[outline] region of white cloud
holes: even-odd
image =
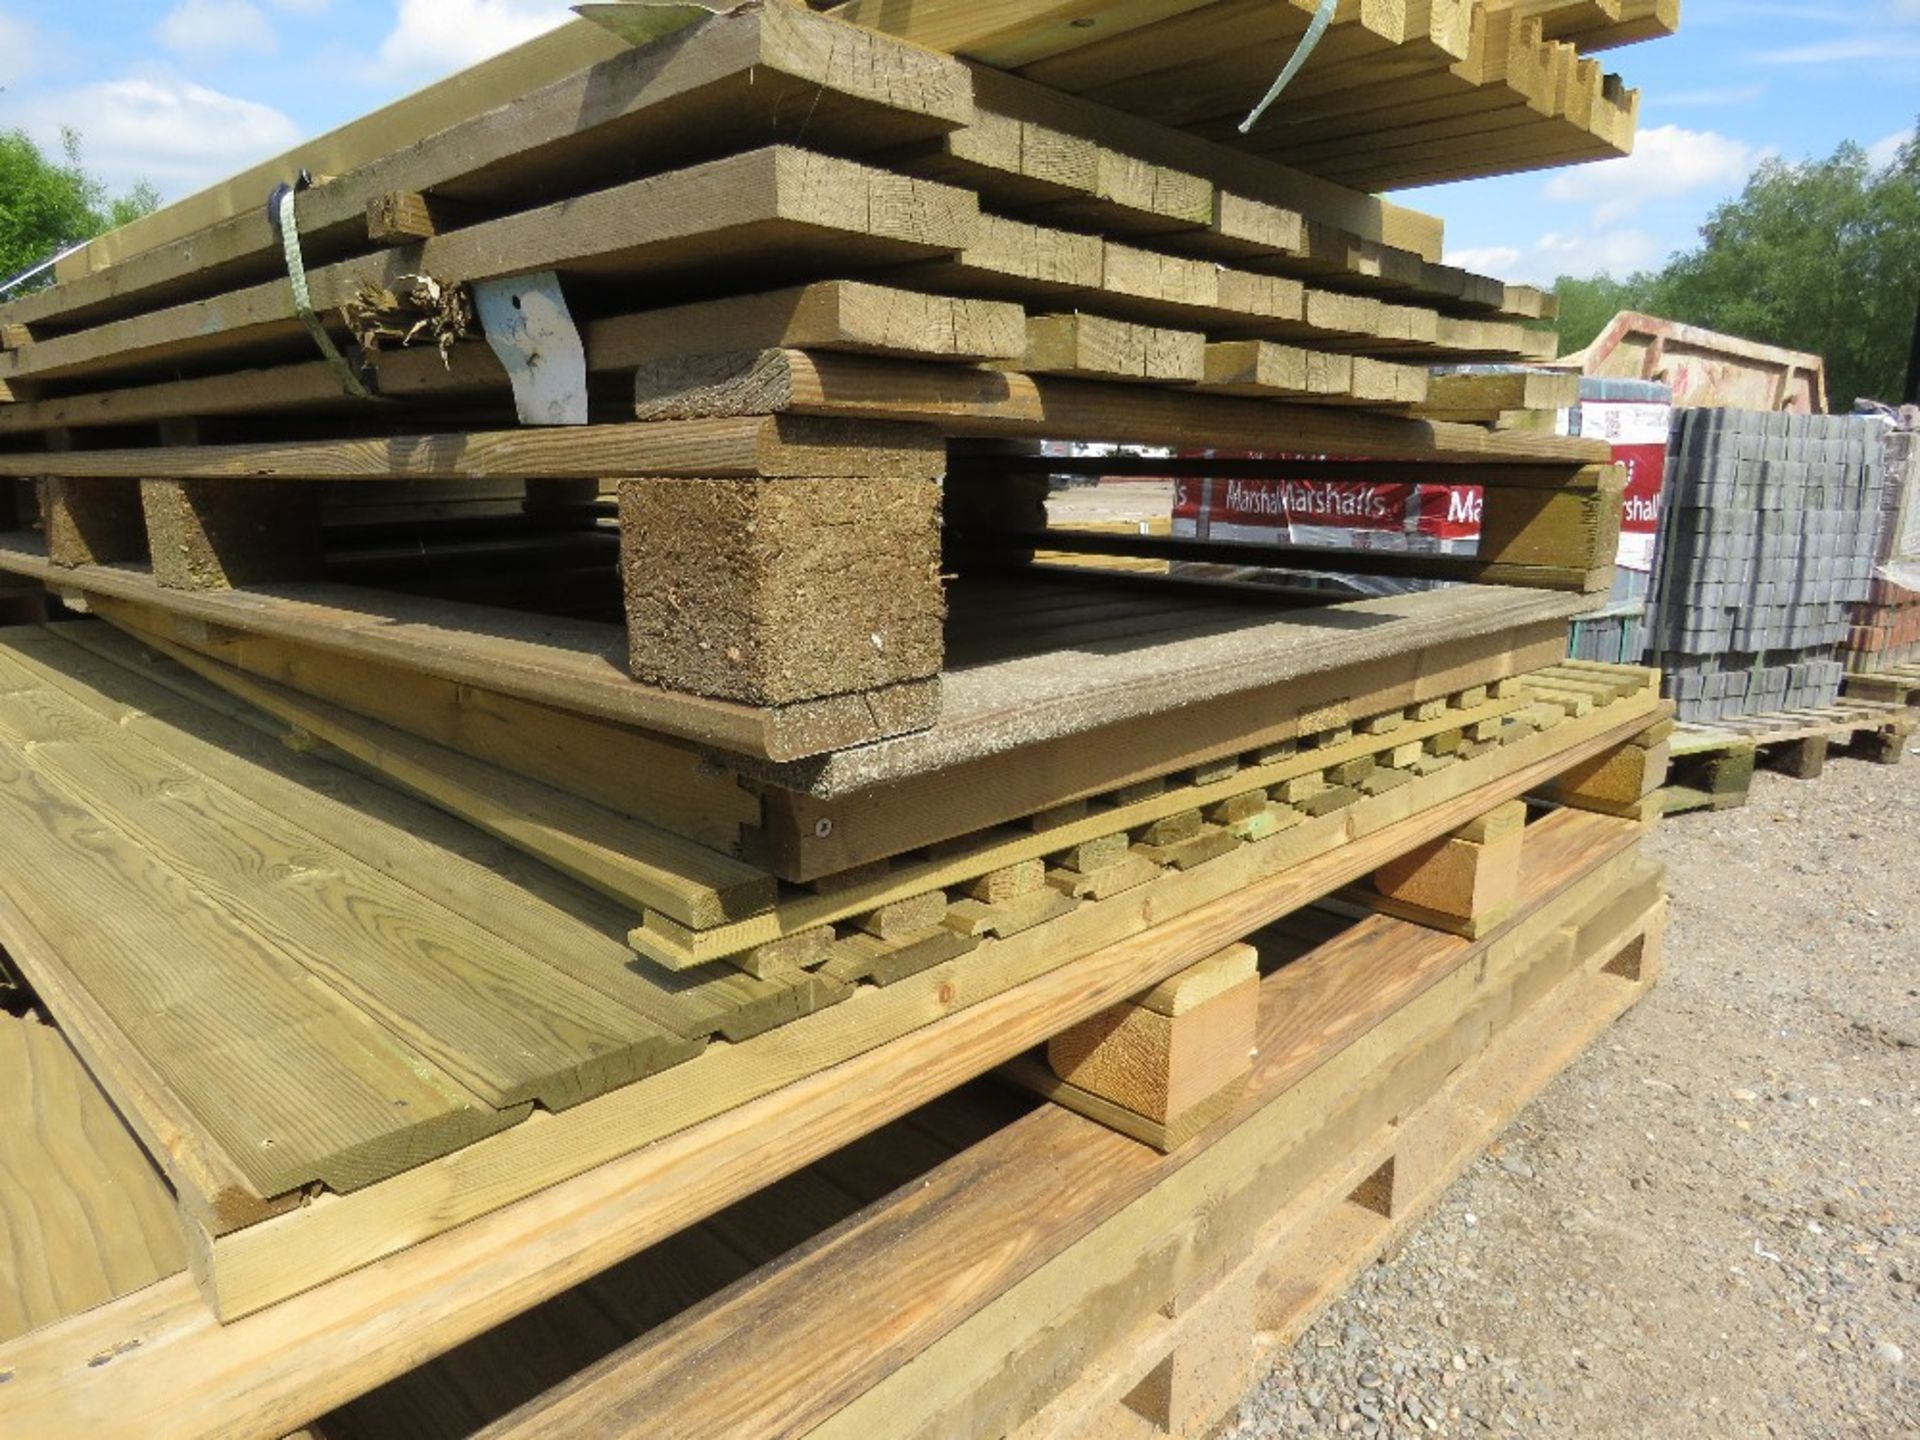
[[[1548,232],[1524,249],[1503,246],[1459,249],[1445,254],[1445,263],[1512,282],[1550,285],[1562,275],[1588,277],[1604,273],[1619,277],[1654,266],[1664,257],[1660,241],[1644,230],[1628,228],[1585,232]]]
[[[572,17],[568,0],[400,0],[396,25],[379,46],[378,59],[388,71],[443,73],[470,65],[526,41]]]
[[[214,182],[293,146],[302,136],[291,118],[270,106],[230,96],[165,73],[135,75],[34,96],[13,108],[7,121],[20,124],[42,144],[57,144],[62,126],[77,128],[82,138],[84,164],[112,188],[122,189],[144,178],[169,195],[183,194]]]
[[[272,52],[279,46],[271,20],[249,0],[182,0],[155,25],[154,37],[162,46],[192,60],[238,51]]]
[[[1694,131],[1670,124],[1641,130],[1632,155],[1567,169],[1551,177],[1543,191],[1548,199],[1594,204],[1593,223],[1602,228],[1616,226],[1651,200],[1738,186],[1768,153],[1712,131]]]
[[[33,26],[26,21],[0,12],[0,85],[12,85],[27,77],[34,68],[34,61],[41,49],[41,42]]]
[[[1490,246],[1486,247],[1472,247],[1446,251],[1443,257],[1443,264],[1480,274],[1498,277],[1508,275],[1520,262],[1524,253],[1519,249],[1508,246]]]
[[[1868,146],[1866,152],[1869,163],[1877,170],[1885,168],[1893,163],[1902,147],[1914,140],[1916,131],[1911,127],[1887,136]],[[1915,5],[1920,5],[1920,0],[1915,0]]]

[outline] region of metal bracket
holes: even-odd
[[[584,425],[589,422],[585,347],[568,309],[556,271],[549,270],[511,277],[472,282],[476,308],[487,342],[508,373],[519,421],[528,426]]]
[[[616,0],[616,3],[584,3],[571,6],[575,13],[605,29],[635,47],[643,46],[688,27],[715,14],[723,14],[745,7],[689,3],[678,0]]]

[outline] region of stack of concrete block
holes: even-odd
[[[1700,409],[1677,412],[1669,449],[1660,534],[1648,616],[1648,645],[1683,719],[1698,720],[1834,703],[1845,670],[1838,653],[1848,637],[1855,607],[1868,600],[1883,513],[1882,422],[1864,418]]]

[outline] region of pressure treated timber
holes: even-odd
[[[287,973],[315,978],[382,1023],[414,1070],[452,1077],[502,1114],[535,1097],[555,1108],[683,1058],[695,1049],[589,984],[577,981],[455,911],[430,903],[400,880],[317,840],[296,819],[306,799],[296,788],[256,784],[252,795],[212,780],[157,742],[129,732],[25,663],[25,653],[9,650],[0,666],[0,737],[27,756],[34,781],[171,871],[194,897],[234,918],[244,932],[294,965]],[[340,1189],[358,1182],[295,1132],[264,1128],[255,1144],[276,1151],[280,1166],[255,1171],[260,1176],[311,1163]],[[144,1025],[135,988],[113,968],[126,960],[75,950],[83,981],[119,985],[123,1024],[138,1033]],[[212,1115],[236,1111],[217,1085],[197,1079],[188,1051],[177,1062]],[[327,879],[292,884],[258,880],[304,867]],[[209,971],[210,1000],[221,991]],[[226,1133],[245,1133],[243,1119]],[[252,1074],[237,1086],[261,1084]]]
[[[960,250],[979,216],[973,194],[788,146],[771,146],[643,179],[430,238],[422,243],[321,267],[307,273],[311,300],[317,311],[336,309],[369,283],[392,288],[407,274],[429,273],[444,286],[552,268],[569,277],[612,276],[624,281],[662,282],[750,266],[757,279],[921,258]],[[305,334],[291,306],[289,283],[283,278],[0,353],[0,380],[67,378],[206,356],[255,341],[276,341]]]
[[[135,1415],[142,1436],[198,1435],[210,1427],[272,1437],[304,1422],[612,1263],[719,1205],[733,1187],[759,1188],[773,1172],[792,1169],[1087,1013],[1150,985],[1293,906],[1266,889],[1115,946],[1065,972],[937,1020],[914,1046],[884,1046],[733,1110],[726,1122],[670,1138],[625,1161],[584,1147],[579,1110],[523,1130],[545,1130],[581,1170],[502,1212],[419,1242],[358,1273],[329,1281],[299,1301],[221,1326],[206,1310],[193,1284],[181,1277],[0,1350],[0,1364],[14,1372],[8,1399],[17,1423],[55,1433],[124,1434]],[[1391,844],[1438,833],[1465,816],[1460,804],[1394,827]],[[111,1352],[110,1386],[90,1384],[87,1358]],[[1308,889],[1339,884],[1345,867],[1323,862]],[[1500,787],[1515,795],[1534,778],[1518,772]],[[935,983],[953,983],[961,973],[934,971]],[[1463,805],[1485,808],[1487,799],[1469,793]],[[216,1370],[233,1384],[207,1384]],[[883,1005],[898,985],[871,997]]]
[[[196,1118],[216,1114],[224,1096],[244,1094],[249,1124],[213,1130],[215,1141],[258,1196],[280,1195],[319,1177],[350,1188],[399,1158],[441,1152],[521,1118],[511,1110],[494,1110],[448,1077],[426,1068],[347,1001],[307,982],[299,962],[204,897],[135,842],[109,829],[10,753],[0,759],[0,832],[6,836],[8,906],[35,932],[60,936],[60,958],[84,968],[84,988],[113,1014],[148,1016],[141,1048]],[[147,964],[152,932],[138,917],[157,908],[165,913],[176,941],[166,967]],[[31,982],[41,985],[41,967],[9,927],[5,943]]]
[[[55,571],[30,537],[0,537],[0,568],[45,579],[109,602],[128,601],[160,611],[157,629],[194,634],[203,621],[318,646],[382,663],[418,668],[443,679],[480,684],[535,703],[554,705],[768,759],[790,761],[926,726],[938,711],[938,688],[930,685],[900,686],[897,691],[763,709],[641,686],[626,673],[623,637],[618,627],[527,615],[316,582],[237,591],[164,591],[150,576],[129,568],[101,566]]]
[[[639,730],[392,665],[369,663],[340,653],[214,627],[200,627],[193,638],[196,652],[225,665],[502,768],[661,827],[726,855],[738,851],[742,830],[759,824],[763,808],[734,775],[718,769],[698,751]],[[100,644],[98,626],[62,632],[69,638]],[[121,653],[137,664],[138,652],[129,645]]]
[[[1044,1055],[1053,1074],[1076,1090],[1096,1096],[1169,1129],[1246,1075],[1255,1040],[1258,983],[1257,954],[1250,946],[1236,946],[1211,957],[1143,995],[1070,1027],[1049,1040]]]
[[[1519,410],[1560,410],[1578,403],[1578,377],[1564,372],[1521,371],[1506,373],[1474,373],[1436,374],[1429,379],[1427,398],[1418,406],[1420,413],[1438,419],[1490,421],[1504,412]]]
[[[562,795],[459,752],[267,681],[250,679],[130,625],[128,631],[144,643],[230,692],[491,834],[536,855],[562,872],[619,901],[658,908],[691,927],[712,927],[771,906],[777,893],[771,875],[712,850],[669,836],[643,821],[627,820],[580,798]]]
[[[1248,1230],[1324,1166],[1346,1156],[1357,1139],[1406,1113],[1486,1044],[1489,1032],[1570,967],[1569,907],[1597,903],[1592,874],[1540,914],[1466,954],[1401,943],[1366,965],[1349,965],[1348,983],[1369,976],[1386,991],[1379,1002],[1361,1003],[1324,971],[1333,947],[1310,952],[1292,982],[1263,985],[1262,1055],[1231,1128],[1167,1157],[1090,1138],[1086,1121],[1071,1135],[1031,1126],[1027,1141],[960,1167],[973,1193],[1000,1193],[1009,1209],[1026,1217],[1023,1252],[978,1264],[969,1275],[919,1249],[937,1234],[954,1261],[981,1260],[968,1232],[988,1217],[964,1205],[943,1215],[951,1173],[935,1172],[926,1201],[906,1218],[913,1244],[894,1251],[878,1229],[843,1227],[820,1252],[859,1276],[862,1303],[890,1286],[867,1258],[879,1246],[925,1289],[940,1276],[938,1314],[918,1306],[907,1324],[859,1326],[870,1356],[853,1357],[827,1339],[810,1356],[818,1367],[801,1420],[818,1440],[878,1433],[953,1436],[1015,1432],[1018,1421],[1086,1371],[1112,1331],[1161,1306],[1180,1316],[1179,1299],[1224,1269]],[[573,1416],[620,1403],[657,1375],[650,1361],[678,1350],[709,1318],[663,1328],[660,1351],[638,1348],[630,1371],[604,1365],[524,1418],[566,1434]],[[723,1413],[722,1434],[764,1436],[780,1424],[738,1390],[675,1404],[682,1387],[670,1381],[643,1388],[697,1435]],[[1296,994],[1323,1015],[1338,994],[1353,1019],[1345,1034],[1321,1035],[1275,1018],[1271,1008]],[[791,1292],[783,1285],[771,1295],[741,1297],[776,1335],[786,1330]],[[1004,1176],[1024,1158],[1055,1187],[1045,1197]],[[854,1387],[840,1383],[857,1366],[869,1386],[840,1409],[827,1412]],[[1601,867],[1598,878],[1617,886],[1631,861],[1628,855]],[[1250,1338],[1246,1331],[1210,1337],[1222,1349]],[[713,1321],[740,1321],[736,1306],[710,1310]],[[511,1417],[488,1436],[522,1435]],[[1623,1002],[1638,992],[1612,981]]]
[[[1256,789],[1277,785],[1296,776],[1316,775],[1343,761],[1371,758],[1381,742],[1368,737],[1350,737],[1239,769],[1227,776],[1188,787],[1149,786],[1139,797],[1122,790],[1107,797],[1110,803],[1079,817],[1025,832],[1012,827],[971,835],[941,846],[925,859],[900,859],[879,874],[854,877],[810,895],[791,895],[767,912],[698,932],[650,911],[644,927],[629,936],[638,950],[672,969],[730,956],[930,889],[964,885],[1012,867],[1029,866],[1034,873],[1017,888],[986,885],[967,892],[978,900],[1001,901],[1040,887],[1041,859],[1118,832],[1130,832],[1145,845],[1172,847],[1201,832],[1200,811]],[[1401,738],[1424,739],[1470,723],[1496,723],[1522,706],[1525,681],[1517,695],[1443,713],[1430,720],[1409,725]]]
[[[957,659],[940,686],[950,723],[919,744],[862,745],[887,729],[899,733],[925,728],[934,718],[930,704],[906,686],[898,697],[867,697],[857,708],[829,702],[767,712],[639,686],[625,675],[621,633],[613,626],[512,616],[473,607],[325,584],[274,587],[272,591],[164,592],[147,576],[124,567],[91,566],[65,572],[49,565],[32,536],[0,537],[0,569],[79,590],[97,607],[136,604],[150,628],[179,644],[200,645],[206,625],[311,646],[714,745],[742,757],[787,762],[835,751],[834,759],[799,769],[753,769],[789,788],[827,794],[1006,751],[1016,746],[1169,710],[1168,677],[1178,675],[1181,696],[1196,704],[1326,668],[1563,619],[1583,608],[1572,598],[1492,587],[1342,602],[1305,630],[1286,624],[1258,644],[1232,633],[1245,628],[1210,615],[1192,637],[1202,643],[1170,649],[1123,647],[1064,668],[1056,657],[1012,653],[1002,665]],[[1238,606],[1275,603],[1244,595]],[[1516,478],[1536,473],[1517,465]]]
[[[1083,313],[1032,316],[1028,321],[1025,356],[1013,367],[1027,372],[1168,384],[1194,383],[1202,379],[1205,341],[1200,333],[1135,324]]]
[[[0,1256],[0,1344],[185,1270],[186,1250],[171,1195],[139,1145],[60,1032],[39,1020],[0,1013]]]
[[[1260,1261],[1261,1334],[1246,1348],[1255,1324],[1215,1301],[1223,1282],[1201,1264],[1168,1266],[1164,1236],[1117,1259],[1136,1261],[1133,1272],[1067,1312],[1042,1345],[984,1375],[977,1393],[1023,1409],[959,1412],[979,1433],[1066,1434],[1101,1440],[1139,1425],[1114,1403],[1175,1347],[1217,1358],[1267,1357],[1294,1340],[1313,1314],[1408,1227],[1488,1139],[1655,977],[1661,905],[1631,918],[1625,945],[1646,950],[1637,974],[1596,966],[1621,927],[1594,934],[1599,920],[1569,927],[1539,946],[1497,1006],[1475,1001],[1464,1012],[1493,1041],[1481,1055],[1448,1043],[1397,1050],[1431,1085],[1438,1076],[1428,1057],[1465,1056],[1462,1068],[1386,1125],[1335,1121],[1251,1213],[1237,1208],[1222,1226],[1195,1225],[1213,1206],[1168,1216],[1169,1227],[1232,1264],[1249,1253]],[[625,1383],[656,1343],[684,1327],[687,1310],[745,1274],[746,1265],[720,1266],[676,1241],[534,1312],[325,1419],[330,1437],[363,1440],[448,1419],[445,1433],[466,1436],[508,1413],[488,1435],[601,1433],[621,1428],[610,1416],[621,1404],[636,1412],[646,1393]],[[811,1314],[755,1304],[764,1289],[783,1290],[788,1270],[807,1266],[798,1243],[770,1258],[717,1307],[732,1316],[752,1310],[784,1337],[809,1324],[822,1336],[845,1334],[839,1316],[861,1313],[866,1283],[839,1242],[864,1223],[850,1217],[856,1203],[890,1211],[898,1199],[929,1183],[947,1193],[948,1167],[973,1146],[998,1147],[1035,1121],[1012,1109],[982,1130],[971,1123],[993,1093],[979,1085],[956,1093],[883,1135],[918,1162],[885,1196],[857,1182],[872,1171],[865,1154],[850,1173],[838,1156],[813,1169],[853,1192],[845,1208],[807,1224],[804,1240],[848,1259],[826,1261],[844,1283],[815,1288]],[[539,1341],[563,1327],[577,1297],[588,1297],[626,1322],[634,1342],[611,1354],[602,1333],[583,1335],[557,1355]],[[938,1212],[897,1213],[891,1246],[915,1246]],[[994,1192],[984,1187],[951,1197],[977,1223],[990,1224]],[[660,1295],[648,1272],[674,1287],[686,1269],[714,1274],[685,1297]],[[1327,1212],[1362,1216],[1368,1243],[1356,1254],[1347,1243],[1354,1227],[1321,1224]],[[703,1399],[682,1433],[735,1433],[705,1408]],[[1214,1400],[1229,1404],[1253,1377],[1235,1365]],[[724,1389],[732,1352],[709,1353],[709,1386]],[[744,1230],[777,1204],[770,1193],[740,1214]],[[1065,1384],[1030,1430],[1012,1423]],[[511,1357],[517,1384],[502,1386],[497,1368]],[[1292,1262],[1269,1269],[1276,1240]],[[871,1328],[886,1334],[901,1320],[897,1311]],[[840,1345],[829,1338],[830,1376],[836,1373]]]
[[[44,535],[50,560],[60,566],[143,560],[147,555],[147,541],[138,480],[131,476],[86,486],[54,475],[40,479]]]
[[[636,378],[636,414],[647,420],[710,418],[784,412],[932,424],[950,436],[1090,440],[1173,446],[1177,448],[1278,449],[1438,461],[1606,463],[1611,456],[1602,442],[1547,436],[1497,434],[1474,427],[1183,392],[1111,387],[1097,382],[789,350],[771,350],[643,367]]]
[[[1154,249],[1284,274],[1319,276],[1335,289],[1387,289],[1442,309],[1507,313],[1523,318],[1541,318],[1549,300],[1540,292],[1435,263],[1412,250],[1395,248],[1208,181],[1183,169],[1147,161],[1103,141],[1107,129],[1098,112],[1075,114],[1076,133],[978,107],[972,124],[904,154],[888,157],[894,167],[976,190],[990,208],[1043,224],[1133,238]],[[1234,152],[1202,144],[1184,152],[1187,165],[1211,167]]]
[[[1437,709],[1428,719],[1408,721],[1385,742],[1374,736],[1323,737],[1318,745],[1247,766],[1206,782],[1170,790],[1156,781],[1145,794],[1109,793],[1105,807],[1025,834],[1013,830],[985,831],[943,846],[925,860],[898,862],[880,875],[854,877],[812,895],[787,897],[773,911],[699,933],[654,913],[628,938],[646,955],[673,970],[745,953],[748,949],[935,888],[948,887],[1006,866],[1033,862],[1124,830],[1149,845],[1174,846],[1202,831],[1200,812],[1294,780],[1310,781],[1325,790],[1320,775],[1335,776],[1338,765],[1359,766],[1355,779],[1372,770],[1378,755],[1478,726],[1496,735],[1510,719],[1541,703],[1529,680],[1522,677],[1503,698]],[[1188,823],[1178,833],[1156,834],[1142,827],[1168,826],[1171,818]]]
[[[575,22],[299,147],[293,152],[95,240],[59,265],[55,289],[14,301],[0,315],[22,321],[91,318],[130,298],[144,309],[169,286],[210,276],[227,285],[269,278],[283,269],[279,241],[260,199],[303,170],[331,177],[296,196],[295,217],[306,247],[351,244],[370,198],[389,191],[414,191],[475,206],[493,206],[564,169],[581,188],[593,188],[594,177],[631,178],[635,167],[681,164],[745,145],[808,135],[831,150],[850,152],[904,143],[965,123],[972,113],[965,71],[950,59],[811,16],[796,6],[763,6],[708,19],[683,35],[638,51],[591,24]]]
[[[99,613],[153,631],[206,657],[363,713],[604,802],[631,793],[632,813],[726,850],[743,843],[750,858],[790,880],[810,879],[1019,818],[1067,798],[1083,799],[1182,764],[1235,755],[1297,734],[1328,701],[1363,695],[1389,709],[1552,664],[1564,653],[1568,601],[1544,592],[1480,589],[1292,608],[1244,591],[1235,598],[1186,590],[1159,597],[1103,586],[963,584],[954,587],[946,716],[920,740],[897,739],[797,764],[754,769],[764,798],[748,813],[737,779],[700,767],[695,752],[642,743],[638,733],[546,707],[524,707],[478,671],[459,685],[338,652],[217,625],[169,624],[162,611],[94,597]],[[527,752],[521,714],[532,724],[569,721],[565,754]],[[1109,619],[1062,630],[1039,618],[1062,609]],[[1069,663],[1056,645],[1097,645],[1105,653]],[[1172,635],[1155,626],[1166,615],[1183,622]],[[1140,631],[1153,643],[1142,650],[1127,643]]]
[[[1000,1367],[1008,1385],[1044,1384],[1050,1367],[1019,1363],[1020,1345],[1060,1312],[1055,1285],[1027,1284],[1039,1307],[994,1304],[994,1297],[1049,1271],[1058,1256],[1096,1254],[1100,1267],[1181,1266],[1161,1245],[1208,1177],[1266,1172],[1273,1205],[1288,1191],[1286,1162],[1304,1180],[1300,1140],[1327,1124],[1336,1143],[1353,1132],[1337,1123],[1348,1100],[1363,1094],[1389,1116],[1394,1087],[1370,1094],[1410,1042],[1473,1005],[1477,994],[1515,976],[1571,919],[1630,871],[1629,826],[1596,855],[1591,831],[1577,850],[1560,852],[1554,884],[1537,870],[1528,914],[1496,937],[1473,943],[1375,919],[1263,981],[1260,1056],[1233,1133],[1165,1158],[1059,1110],[1040,1109],[964,1153],[917,1186],[786,1258],[716,1304],[671,1322],[500,1424],[498,1436],[619,1429],[629,1404],[675,1419],[676,1433],[752,1436],[774,1433],[898,1434],[945,1414],[947,1427],[999,1434],[1014,1417],[971,1412],[966,1393]],[[687,1361],[711,1338],[728,1332],[782,1337],[763,1354],[807,1365],[809,1381],[792,1391],[714,1384]],[[1172,1203],[1151,1205],[1113,1245],[1080,1243],[1155,1193],[1171,1194]],[[1262,935],[1257,942],[1284,957],[1302,948]],[[999,1244],[978,1244],[975,1226],[1000,1225]],[[1229,1244],[1238,1232],[1227,1223],[1202,1248]],[[1065,1381],[1091,1358],[1083,1354],[1056,1372]],[[1016,1238],[1005,1233],[1008,1213],[1024,1216]],[[1054,1332],[1069,1347],[1080,1330]],[[900,1303],[910,1285],[918,1303]],[[1193,1185],[1176,1184],[1192,1166]]]
[[[1005,1384],[987,1383],[1004,1402],[1035,1413],[1017,1433],[1024,1437],[1103,1437],[1137,1430],[1141,1419],[1131,1408],[1142,1390],[1211,1365],[1212,1386],[1169,1397],[1184,1403],[1167,1417],[1196,1435],[1222,1420],[1268,1368],[1372,1264],[1392,1252],[1524,1106],[1642,997],[1657,975],[1667,907],[1659,900],[1612,935],[1630,969],[1616,971],[1605,946],[1589,947],[1584,925],[1568,958],[1563,941],[1551,944],[1496,1005],[1478,1007],[1474,1022],[1495,1025],[1490,1042],[1423,1099],[1384,1123],[1362,1112],[1335,1126],[1302,1162],[1321,1165],[1307,1186],[1269,1195],[1227,1250],[1228,1273],[1215,1277],[1150,1261],[1121,1283],[1134,1311],[1116,1313],[1113,1288],[1077,1305],[1057,1328],[1099,1352],[1099,1360],[1072,1373],[1029,1351],[1031,1370],[1047,1377],[1019,1394],[1018,1367],[1008,1367]],[[1167,1291],[1177,1285],[1174,1302],[1157,1314],[1139,1301]]]
[[[1218,950],[1236,935],[1358,876],[1383,858],[1530,788],[1546,775],[1645,723],[1645,708],[1639,715],[1597,732],[1591,716],[1450,767],[1423,787],[1406,787],[1242,848],[1238,857],[1184,871],[1018,936],[985,944],[963,958],[879,990],[864,990],[831,1012],[800,1019],[758,1040],[715,1050],[549,1120],[516,1127],[491,1146],[472,1146],[443,1164],[405,1172],[363,1199],[339,1195],[283,1218],[212,1239],[197,1267],[214,1303],[225,1317],[240,1315],[526,1192],[609,1157],[640,1145],[714,1117],[777,1086],[801,1086],[828,1058],[858,1055],[888,1039],[1066,964],[1087,1004],[1068,1017],[1035,1014],[1009,1026],[1003,1015],[989,1044],[995,1064],[1067,1024]],[[1104,1000],[1097,982],[1099,948],[1145,932],[1144,945],[1181,935],[1178,962]],[[931,1078],[962,1056],[921,1054]],[[1226,919],[1211,903],[1225,897],[1238,920]],[[1199,935],[1220,937],[1201,949],[1186,948]],[[449,1184],[473,1198],[456,1207]],[[430,1214],[415,1208],[432,1194]]]
[[[59,456],[0,453],[0,475],[29,476],[58,472],[62,478],[129,477],[160,479],[341,481],[491,479],[594,479],[633,475],[706,477],[849,476],[937,479],[944,469],[944,449],[937,434],[927,429],[785,421],[769,418],[659,424],[626,424],[233,445],[197,445],[70,451]]]
[[[795,980],[770,985],[738,973],[689,977],[668,983],[640,974],[621,936],[631,913],[506,844],[352,770],[288,746],[284,725],[103,624],[64,624],[56,641],[14,631],[14,649],[21,662],[125,731],[146,736],[195,769],[262,804],[284,810],[322,842],[407,879],[411,888],[445,908],[480,919],[489,930],[648,1019],[662,1031],[696,1041],[716,1033],[737,1041],[845,993]],[[71,1025],[69,997],[48,1000]]]
[[[744,295],[586,321],[580,327],[590,376],[604,376],[687,348],[690,334],[701,348],[785,346],[961,361],[1018,359],[1024,348],[1024,317],[1017,306],[995,301],[936,296],[858,281],[830,280],[757,295]],[[330,365],[318,360],[0,405],[0,436],[71,427],[120,425],[183,416],[232,416],[265,412],[312,414],[361,411],[367,403],[344,394]],[[417,415],[460,405],[491,403],[511,413],[507,372],[483,339],[458,342],[442,357],[434,347],[387,349],[370,358],[381,396]],[[713,445],[714,464],[726,466],[727,442],[717,434],[702,437]],[[659,467],[677,463],[661,455]]]

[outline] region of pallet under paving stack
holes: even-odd
[[[1629,148],[1638,98],[1585,53],[1673,30],[1668,0],[1347,6],[1304,48],[1317,4],[799,6],[780,1],[720,12],[619,3],[92,244],[0,313],[0,565],[33,601],[0,648],[0,1434],[37,1436],[1198,1435],[1220,1421],[1271,1358],[1659,973],[1665,905],[1660,867],[1642,853],[1674,726],[1654,670],[1565,659],[1569,621],[1605,601],[1620,530],[1621,477],[1604,443],[1423,416],[1429,366],[1542,357],[1552,298],[1440,263],[1440,224],[1368,190],[1603,158]],[[1048,563],[1036,553],[1208,558],[1193,541],[1047,529],[1045,440],[1167,447],[1183,473],[1366,481],[1412,470],[1485,496],[1474,555],[1259,549],[1266,567],[1456,582],[1376,597]],[[1237,124],[1299,47],[1307,59],[1259,126]]]

